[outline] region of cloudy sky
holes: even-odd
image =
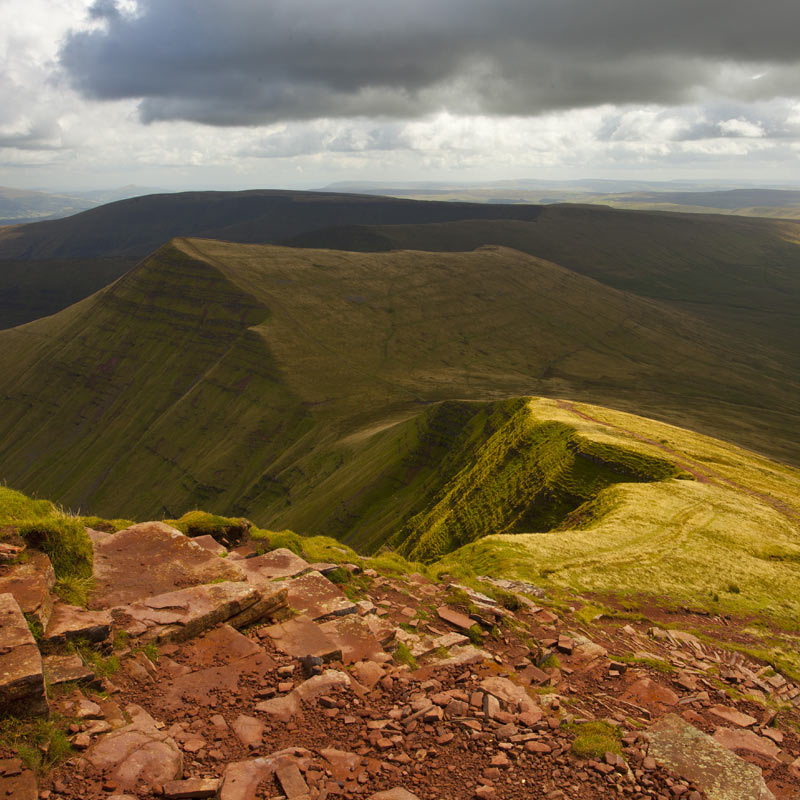
[[[168,188],[314,187],[338,180],[427,180],[472,181],[522,178],[723,179],[777,183],[800,180],[800,2],[791,0],[392,0],[0,0],[0,185],[73,189],[135,184]]]

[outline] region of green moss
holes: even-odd
[[[136,523],[132,520],[124,519],[106,519],[95,516],[82,516],[77,518],[86,527],[91,529],[108,533],[115,533],[130,527]]]
[[[69,644],[68,649],[72,652],[78,653],[85,664],[91,668],[97,677],[109,677],[119,671],[120,665],[118,658],[114,655],[104,656],[93,647],[92,644],[84,640],[79,640]]]
[[[0,524],[8,524],[16,522],[42,519],[56,514],[57,510],[52,502],[45,500],[34,500],[21,493],[0,485]]]
[[[571,747],[573,753],[581,759],[600,758],[607,752],[618,754],[622,753],[620,729],[602,721],[592,721],[571,726],[571,730],[576,734]]]
[[[478,646],[482,646],[484,641],[482,630],[478,624],[474,624],[465,632],[473,645]]]
[[[186,535],[193,537],[209,535],[224,545],[231,545],[240,542],[252,527],[248,519],[240,518],[228,518],[198,510],[192,510],[175,520],[165,519],[164,522],[179,530]]]
[[[137,647],[136,650],[143,653],[151,662],[155,664],[158,662],[160,655],[158,648],[154,643],[148,643],[140,647]]]
[[[30,631],[36,641],[39,642],[44,638],[44,630],[41,622],[39,618],[32,614],[26,613],[24,615]]]
[[[281,548],[285,548],[302,557],[303,553],[302,537],[292,531],[287,530],[278,532],[257,529],[253,529],[250,534],[260,551],[265,552]]]
[[[561,665],[560,661],[557,655],[553,653],[551,653],[540,662],[538,666],[543,669],[549,669],[558,668],[560,669]]]
[[[71,605],[82,607],[87,607],[89,595],[94,585],[94,581],[92,577],[79,577],[71,575],[57,579],[54,589],[55,592],[62,601]]]
[[[644,666],[663,674],[672,674],[676,671],[673,665],[666,661],[658,658],[638,657],[631,653],[619,656],[619,660],[625,663]]]
[[[399,642],[393,654],[394,660],[399,664],[404,664],[409,666],[413,670],[417,669],[417,662],[407,645],[403,642]]]

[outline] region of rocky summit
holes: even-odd
[[[113,533],[92,531],[94,583],[85,607],[69,605],[53,593],[52,569],[47,555],[21,543],[0,570],[0,701],[4,715],[0,756],[0,796],[22,800],[130,800],[149,798],[433,800],[543,798],[662,800],[789,800],[800,796],[800,685],[747,650],[743,626],[733,627],[730,617],[679,608],[634,614],[612,604],[601,609],[576,593],[555,595],[529,583],[484,577],[468,586],[442,574],[435,581],[390,559],[348,563],[345,547],[340,562],[310,562],[294,551],[246,539],[230,550],[209,535],[192,539],[167,524],[153,521]],[[157,566],[147,555],[158,551]]]

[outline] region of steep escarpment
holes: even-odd
[[[104,508],[115,502],[121,507],[157,509],[214,499],[236,485],[252,439],[276,440],[282,431],[302,423],[303,412],[284,385],[266,345],[249,328],[268,317],[268,310],[209,266],[172,244],[161,249],[114,285],[60,314],[5,333],[0,355],[4,378],[1,456],[5,478],[20,485],[40,484],[43,491],[82,507]]]
[[[526,404],[501,428],[476,449],[473,461],[443,485],[436,499],[424,512],[410,520],[391,540],[401,553],[415,560],[427,560],[445,555],[463,545],[490,534],[544,531],[554,528],[570,513],[614,483],[664,480],[681,474],[674,464],[666,459],[612,445],[585,440],[570,426],[562,422],[537,419]]]

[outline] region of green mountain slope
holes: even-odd
[[[322,231],[295,238],[292,243],[301,246],[341,248],[346,250],[381,251],[410,248],[431,251],[463,251],[489,243],[511,247],[554,262],[608,285],[644,297],[653,299],[708,322],[738,341],[737,352],[748,352],[768,369],[784,373],[786,382],[796,382],[800,370],[800,228],[796,222],[678,214],[623,211],[587,206],[548,206],[534,222],[512,220],[401,226],[362,226]],[[770,443],[750,440],[751,446],[764,447]]]
[[[0,475],[16,488],[40,493],[66,505],[107,516],[177,516],[196,505],[220,513],[251,516],[258,524],[331,534],[370,550],[429,508],[467,465],[481,463],[479,455],[519,412],[519,403],[505,398],[533,393],[587,400],[640,411],[712,431],[724,431],[740,441],[766,440],[781,422],[787,439],[773,448],[795,456],[799,389],[713,328],[680,311],[612,288],[548,262],[505,248],[488,247],[469,253],[404,252],[365,254],[232,244],[208,240],[175,240],[109,287],[52,317],[0,333]],[[583,452],[567,434],[560,435],[559,454]],[[550,514],[556,516],[587,494],[574,491]],[[520,502],[516,521],[530,519],[521,506],[538,493],[531,491]],[[598,487],[616,480],[602,471],[592,480]]]

